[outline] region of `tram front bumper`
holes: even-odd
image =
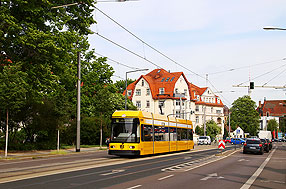
[[[140,151],[138,150],[109,150],[108,153],[109,155],[113,155],[126,156],[136,156],[140,155]]]

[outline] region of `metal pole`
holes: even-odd
[[[230,136],[230,110],[229,112],[229,138]]]
[[[126,72],[126,76],[125,85],[125,110],[127,110],[127,73],[129,72]]]
[[[207,105],[203,106],[204,110],[204,136],[206,136],[206,106]]]
[[[81,104],[80,99],[81,83],[81,67],[80,52],[77,52],[77,56],[78,68],[77,67],[78,71],[78,75],[77,88],[77,131],[76,148],[76,152],[80,152],[80,108]]]
[[[7,115],[6,120],[7,118],[6,123],[6,138],[5,141],[6,139],[5,144],[5,158],[7,158],[8,143],[8,108],[7,111]]]
[[[60,140],[59,135],[59,131],[58,129],[57,136],[57,151],[59,151],[59,143],[60,145],[59,138]]]

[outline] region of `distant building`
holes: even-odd
[[[267,130],[267,124],[269,120],[274,119],[279,123],[281,119],[285,119],[286,113],[286,100],[267,100],[265,99],[263,104],[262,105],[260,100],[259,103],[259,105],[257,109],[261,118],[260,119],[260,130]]]
[[[214,120],[222,129],[222,136],[224,131],[224,125],[223,104],[219,97],[214,94],[208,87],[201,88],[191,83],[189,83],[183,72],[168,72],[163,69],[155,69],[149,73],[141,76],[134,82],[129,85],[123,94],[127,93],[128,97],[139,110],[151,112],[158,114],[168,115],[193,121],[194,128],[199,125],[203,127],[204,120]]]

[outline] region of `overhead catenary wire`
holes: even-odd
[[[177,62],[160,51],[150,45],[138,37],[133,33],[122,25],[116,21],[108,15],[99,9],[100,8],[95,7],[96,11],[97,10],[112,21],[124,30],[130,34],[144,44],[153,50],[158,53],[172,62],[188,71],[201,78],[206,79],[206,78],[182,65]],[[144,51],[144,57],[132,51],[105,37],[97,32],[96,34],[102,38],[110,42],[127,51],[144,60],[156,66],[159,68],[163,69],[163,68],[151,61],[146,58],[145,53],[145,48]],[[226,98],[221,95],[225,100],[229,102]],[[217,90],[212,83],[211,85]]]
[[[158,68],[162,69],[164,69],[155,63],[149,60],[134,52],[113,41],[102,35],[97,32],[98,33],[94,33],[96,34],[100,37],[107,41],[108,41],[121,48],[140,58],[150,63]]]
[[[235,68],[228,69],[223,71],[214,72],[212,73],[207,73],[210,75],[218,74],[220,73],[229,72],[241,69],[248,68],[256,66],[264,65],[265,64],[269,64],[275,62],[279,62],[285,60],[286,60],[286,58],[284,58],[280,59],[271,61],[264,62],[262,63],[258,63],[253,65],[243,66]]]
[[[269,71],[260,75],[259,75],[252,79],[253,80],[254,80],[260,77],[265,76],[265,75],[270,73],[285,66],[286,66],[286,64],[283,64],[283,65],[279,67]],[[238,86],[243,84],[249,82],[249,80],[246,81],[239,84],[238,85]]]
[[[94,53],[102,57],[106,57],[107,59],[108,60],[109,60],[115,63],[123,66],[134,70],[140,69],[142,68],[132,67],[127,65],[119,62],[119,61],[114,60],[110,58],[99,53],[96,52]]]
[[[204,79],[206,78],[198,74],[193,71],[182,65],[177,62],[160,51],[150,45],[141,39],[129,30],[119,23],[112,18],[101,10],[99,8],[95,7],[95,9],[102,13],[102,14],[108,18],[124,30],[140,41],[147,46],[153,50],[169,60],[179,66],[189,71],[197,76],[202,78]]]
[[[284,71],[285,73],[286,69],[283,70],[283,71],[278,74],[274,77],[264,84],[261,86],[264,86],[269,83],[269,82],[273,80],[283,73]]]

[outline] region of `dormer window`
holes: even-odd
[[[164,81],[167,82],[168,82],[170,78],[169,77]]]
[[[128,96],[131,96],[132,92],[132,90],[128,90],[127,93]]]
[[[163,82],[165,79],[166,78],[162,78],[161,82]]]
[[[175,77],[172,77],[170,81],[171,83],[173,81]]]
[[[165,92],[164,88],[159,88],[159,94],[165,94],[165,93],[164,90]]]

